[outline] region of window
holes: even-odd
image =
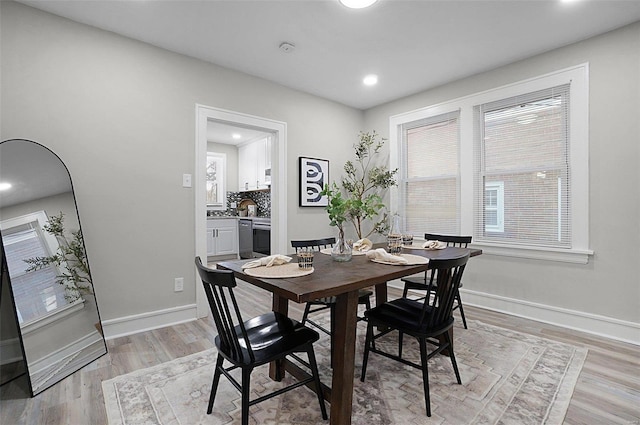
[[[33,322],[66,307],[70,304],[66,297],[65,287],[57,282],[56,278],[59,273],[58,269],[53,265],[49,267],[27,273],[25,269],[29,266],[22,259],[47,256],[57,251],[57,242],[54,237],[46,234],[42,231],[42,226],[46,224],[47,218],[44,210],[2,222],[2,239],[5,249],[5,253],[20,325]]]
[[[399,168],[399,187],[391,190],[390,197],[393,210],[397,209],[404,219],[408,231],[415,235],[432,232],[473,235],[473,243],[490,254],[582,263],[586,263],[593,252],[589,249],[588,122],[588,64],[575,67],[390,117],[390,168]]]
[[[570,247],[569,218],[570,209],[568,196],[569,182],[568,142],[569,114],[569,84],[475,106],[474,111],[477,128],[475,133],[477,157],[475,163],[477,168],[476,181],[484,190],[484,196],[478,196],[474,229],[474,240],[479,241],[500,241],[540,246]],[[503,192],[503,206],[498,206],[498,184],[493,181],[499,181]],[[503,215],[502,227],[498,223],[498,213]]]
[[[435,233],[456,234],[459,230],[459,168],[458,153],[459,145],[458,112],[453,112],[413,122],[403,125],[403,157],[399,183],[403,193],[401,210],[404,214],[405,232],[416,235],[424,234],[426,228]]]
[[[220,210],[226,209],[226,188],[225,184],[226,166],[226,154],[220,153],[208,152],[207,155],[206,178],[206,201],[209,209]]]

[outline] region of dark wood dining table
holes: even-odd
[[[331,387],[323,387],[325,397],[330,403],[330,425],[347,425],[351,423],[353,387],[355,364],[355,348],[358,300],[358,290],[375,285],[376,305],[387,301],[387,282],[428,270],[429,264],[409,265],[391,265],[372,262],[364,255],[354,255],[350,262],[335,262],[330,255],[316,253],[313,263],[314,272],[308,275],[294,278],[260,278],[247,275],[241,266],[249,260],[220,261],[216,267],[234,271],[236,278],[264,289],[272,293],[272,310],[288,315],[288,300],[303,303],[323,297],[336,296],[333,353],[333,370]],[[482,251],[478,249],[448,247],[440,250],[409,249],[403,248],[403,252],[433,259],[449,259],[458,258],[468,253],[472,256],[480,255]],[[282,380],[286,370],[299,377],[303,372],[289,361],[270,365],[270,377],[275,380]]]

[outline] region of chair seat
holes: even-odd
[[[382,323],[396,329],[401,332],[416,336],[428,337],[441,334],[447,329],[452,326],[454,321],[453,317],[438,327],[428,327],[426,324],[420,325],[421,312],[424,306],[424,301],[408,299],[409,298],[400,298],[373,308],[365,312],[365,316],[372,324]],[[430,307],[426,307],[426,314],[431,314],[432,308]]]
[[[233,353],[227,348],[221,346],[220,336],[216,336],[215,344],[221,354],[229,361],[235,365],[248,364],[264,364],[283,357],[283,353],[295,352],[308,343],[315,343],[319,338],[319,333],[288,317],[276,312],[270,312],[247,320],[244,324],[256,361],[251,360],[245,346],[242,350],[242,356]],[[237,335],[241,335],[240,326],[234,328]]]

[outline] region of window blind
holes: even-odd
[[[427,232],[446,234],[458,234],[459,230],[459,110],[406,124],[402,128],[403,144],[400,186],[401,200],[401,213],[404,218],[404,232],[418,236],[422,236]]]
[[[29,322],[44,316],[57,309],[65,306],[69,303],[65,298],[65,287],[57,282],[58,269],[53,265],[27,273],[25,271],[28,266],[23,260],[29,258],[41,257],[50,255],[39,229],[37,221],[24,225],[18,226],[4,230],[2,236],[5,249],[6,260],[10,275],[12,288],[20,323]]]
[[[556,247],[570,247],[569,178],[569,84],[559,86],[476,106],[474,110],[476,146],[474,151],[476,168],[475,178],[474,240],[479,241],[492,241]]]

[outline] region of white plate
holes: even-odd
[[[407,259],[407,263],[390,262],[382,260],[377,259],[373,259],[370,261],[382,264],[401,266],[412,265],[429,264],[429,259],[425,257],[419,255],[407,254],[400,254],[400,257]]]

